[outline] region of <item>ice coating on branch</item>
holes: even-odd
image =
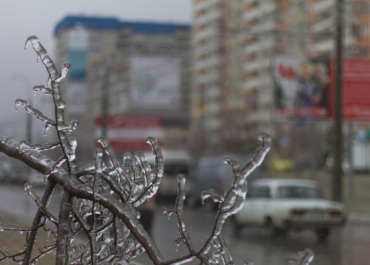
[[[40,209],[41,209],[45,216],[46,217],[52,222],[55,224],[58,224],[58,220],[54,215],[50,213],[42,203],[40,199],[33,190],[31,185],[27,182],[24,186],[25,192],[27,192],[32,198],[36,203],[39,208]]]
[[[224,201],[224,196],[223,196],[219,194],[215,191],[212,189],[205,191],[202,192],[201,197],[202,202],[204,205],[204,200],[208,198],[212,198],[212,199],[215,203],[219,203]]]
[[[64,109],[65,105],[65,101],[60,99],[55,102],[57,108],[60,109]]]
[[[60,68],[60,75],[56,80],[55,78],[55,82],[59,82],[66,77],[66,76],[68,72],[71,67],[71,64],[69,62],[66,62],[62,63],[62,64]]]
[[[109,143],[109,140],[105,137],[99,137],[97,140],[97,142],[101,144],[109,158],[109,159],[112,164],[118,175],[122,172],[122,170],[118,161],[116,154],[114,150]]]
[[[59,73],[54,63],[51,59],[47,53],[46,49],[43,47],[39,40],[36,36],[30,36],[26,41],[25,46],[25,50],[30,44],[36,52],[39,59],[40,58],[42,62],[45,66],[49,74],[49,77],[53,80],[59,76]]]
[[[289,265],[308,265],[313,261],[314,257],[315,256],[313,251],[310,249],[308,248],[303,251],[298,252],[299,258],[297,261],[291,261],[290,260]]]
[[[44,86],[45,85],[41,85],[39,86],[34,86],[33,89],[34,95],[36,95],[36,93],[41,91],[42,92],[47,95],[51,95],[52,93],[52,89],[49,88]]]
[[[50,128],[51,128],[52,124],[47,123],[45,126],[44,132],[44,136],[46,136],[47,133]]]
[[[79,121],[75,120],[73,120],[66,124],[64,123],[58,123],[58,130],[60,131],[64,131],[70,133],[77,129],[78,125],[79,125]]]
[[[18,99],[15,102],[15,106],[17,111],[18,110],[18,106],[23,106],[26,111],[37,118],[38,119],[46,123],[46,124],[55,125],[54,121],[47,117],[38,110],[30,106],[26,100]]]
[[[20,143],[20,147],[21,151],[32,150],[39,152],[44,151],[51,150],[61,145],[59,144],[61,143],[57,142],[44,144],[29,144],[29,143],[25,141],[21,141]]]
[[[243,165],[239,166],[237,162],[229,157],[224,158],[225,163],[229,164],[234,175],[233,181],[231,187],[227,190],[223,196],[217,193],[213,190],[209,190],[202,193],[202,198],[203,200],[210,197],[216,202],[220,204],[220,206],[216,216],[215,224],[211,235],[209,236],[204,245],[196,256],[199,259],[204,263],[211,263],[232,264],[232,260],[226,248],[226,244],[221,236],[221,231],[226,219],[230,216],[238,212],[242,207],[245,200],[247,188],[247,177],[255,168],[261,164],[265,156],[270,149],[271,139],[267,134],[261,134],[258,139],[262,142],[260,146],[256,151],[252,159]],[[176,241],[185,243],[191,253],[193,249],[189,239],[185,236],[187,231],[186,224],[181,221],[182,217],[182,210],[177,205],[175,211],[165,211],[166,214],[176,214],[180,230],[180,238]],[[179,196],[177,202],[181,201],[182,185],[179,181]]]

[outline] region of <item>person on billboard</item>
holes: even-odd
[[[327,67],[324,64],[320,63],[314,66],[313,84],[314,84],[314,92],[312,100],[312,105],[314,106],[323,107],[328,105],[328,89],[329,79],[327,71]]]
[[[312,81],[313,66],[308,62],[303,62],[305,63],[300,64],[298,71],[297,89],[294,104],[297,107],[308,107],[312,106],[312,100],[314,93],[314,85]]]

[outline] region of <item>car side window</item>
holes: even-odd
[[[247,198],[270,198],[270,188],[266,186],[258,186],[260,187],[255,187],[250,189],[247,193]]]

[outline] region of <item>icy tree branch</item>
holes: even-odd
[[[21,105],[29,113],[45,123],[45,134],[52,125],[56,128],[58,143],[34,144],[0,136],[0,151],[23,162],[30,167],[45,175],[48,183],[42,199],[37,196],[30,184],[26,183],[25,190],[37,204],[38,210],[31,227],[12,227],[0,224],[0,230],[23,232],[27,232],[25,248],[17,253],[9,253],[0,247],[0,252],[3,256],[0,260],[12,259],[23,264],[33,264],[42,256],[56,249],[56,265],[93,264],[128,264],[145,250],[155,265],[182,264],[197,258],[201,264],[216,264],[229,265],[234,264],[220,232],[226,219],[240,210],[245,200],[248,176],[263,160],[270,147],[271,139],[267,134],[260,134],[261,145],[251,160],[243,165],[239,165],[231,158],[225,158],[224,162],[230,165],[234,175],[231,188],[222,195],[211,189],[202,193],[202,200],[210,198],[219,205],[213,228],[204,245],[198,251],[194,247],[184,218],[185,176],[179,174],[178,179],[179,194],[173,211],[165,210],[166,214],[176,216],[180,236],[176,243],[185,243],[190,254],[171,260],[164,260],[156,245],[139,221],[140,212],[135,208],[156,194],[164,171],[164,165],[162,152],[155,138],[149,136],[146,141],[152,148],[155,159],[154,168],[150,166],[143,153],[125,153],[121,165],[107,138],[102,137],[98,139],[103,149],[96,149],[93,163],[77,168],[75,151],[77,146],[76,138],[68,135],[78,127],[78,121],[66,122],[64,118],[64,108],[66,104],[62,97],[60,83],[66,76],[71,66],[67,61],[58,70],[37,37],[33,36],[26,40],[26,46],[31,45],[47,71],[49,76],[47,86],[42,85],[33,87],[34,93],[40,91],[47,95],[52,95],[54,104],[54,121],[19,98],[16,102],[16,106]],[[41,228],[56,237],[56,243],[39,249],[40,253],[31,259],[37,232]],[[56,184],[64,188],[59,215],[59,220],[48,211],[47,206]],[[313,260],[313,252],[308,249],[299,253],[299,260],[290,264],[308,265]],[[39,152],[53,149],[60,147],[62,155],[55,161]],[[73,238],[82,231],[87,234],[88,242],[77,246],[73,243]],[[47,219],[56,226],[57,231],[46,227]],[[102,158],[104,151],[110,158],[106,165]],[[66,169],[60,167],[66,162]],[[252,264],[247,260],[244,264]],[[135,239],[129,237],[130,233]]]

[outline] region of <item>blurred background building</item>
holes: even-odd
[[[113,139],[117,153],[128,151],[136,151],[151,148],[145,142],[146,136],[152,135],[156,137],[162,146],[167,149],[186,148],[188,139],[191,76],[190,71],[190,26],[181,24],[121,21],[113,18],[67,16],[55,26],[57,53],[57,62],[69,61],[72,66],[65,84],[68,104],[66,111],[70,119],[74,118],[80,121],[80,132],[77,136],[80,145],[84,148],[76,151],[87,155],[91,154],[95,139],[104,133],[104,117],[108,119],[108,138]],[[145,143],[131,145],[133,141],[139,141]]]
[[[192,42],[193,76],[192,118],[191,129],[194,150],[206,152],[227,152],[234,151],[245,152],[250,139],[256,139],[256,135],[262,131],[274,135],[278,132],[289,131],[284,123],[276,123],[272,72],[273,62],[276,57],[281,56],[326,60],[334,56],[335,32],[335,0],[318,0],[312,1],[300,0],[193,0],[193,35]],[[345,3],[344,30],[345,34],[344,43],[345,57],[359,58],[368,58],[369,40],[369,4],[365,1],[353,1]],[[203,146],[199,145],[199,139],[205,142]],[[319,126],[329,127],[329,122]],[[309,131],[303,134],[310,135]]]

